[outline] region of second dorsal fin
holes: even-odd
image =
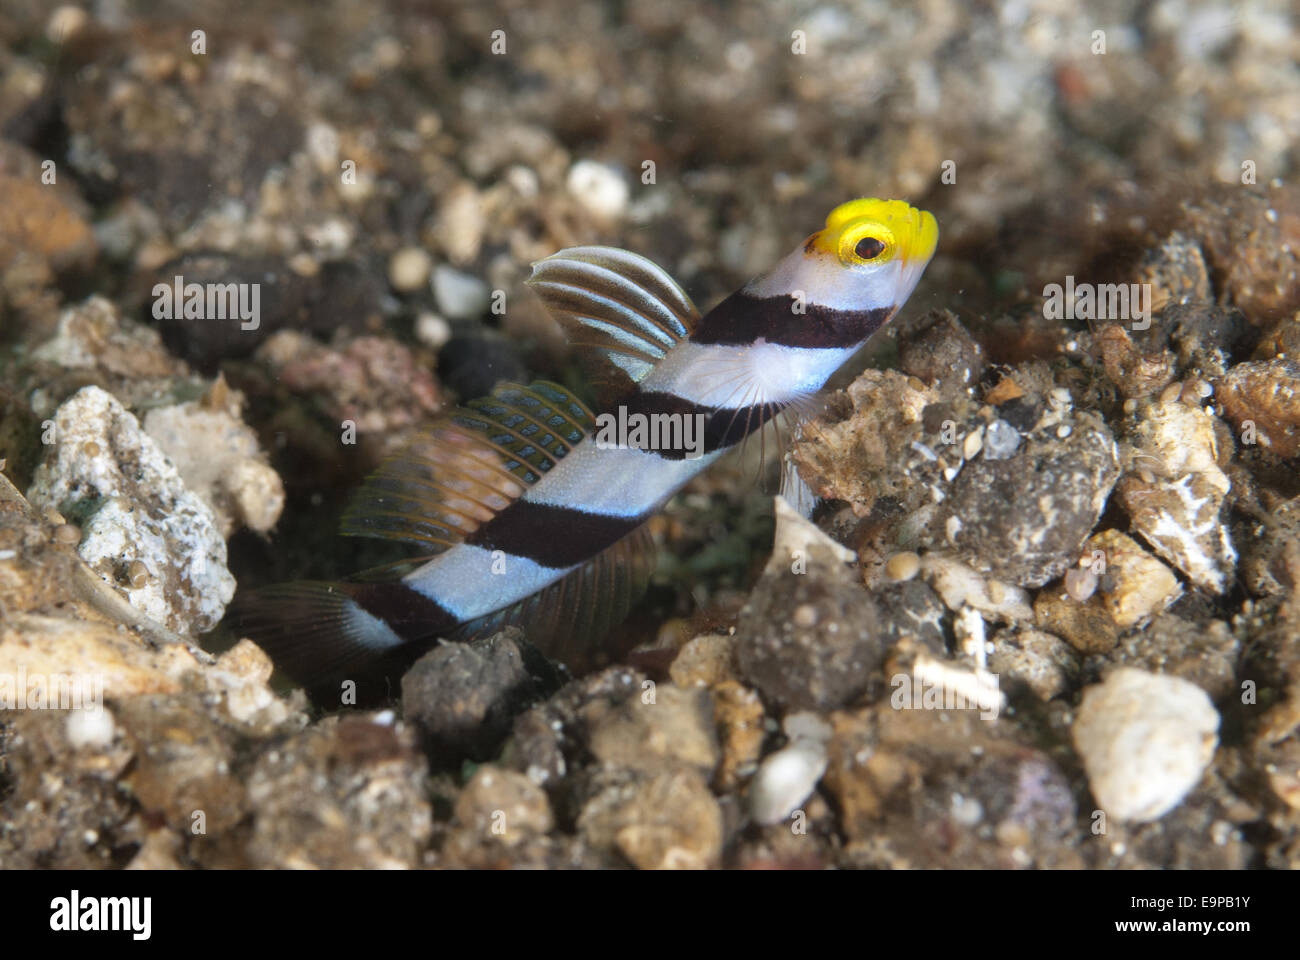
[[[545,380],[528,385],[502,384],[489,395],[455,409],[413,437],[401,451],[385,460],[363,485],[344,511],[339,531],[344,535],[382,538],[414,544],[432,556],[458,543],[510,504],[580,442],[594,427],[594,418],[588,409],[563,387]]]
[[[700,316],[692,301],[668,273],[648,259],[622,249],[603,246],[585,246],[566,249],[535,263],[529,282],[554,318],[560,323],[603,404],[613,403],[644,377],[667,352],[693,331]]]

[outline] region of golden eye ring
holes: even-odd
[[[839,248],[840,259],[848,265],[872,264],[885,262],[893,258],[896,248],[896,242],[892,232],[881,223],[869,222],[845,231],[841,237]]]

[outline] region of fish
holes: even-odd
[[[596,415],[574,393],[555,382],[507,383],[446,413],[378,467],[355,494],[341,516],[341,534],[395,540],[414,547],[419,555],[335,581],[299,581],[240,592],[227,618],[232,630],[262,646],[281,671],[324,703],[362,683],[391,685],[415,660],[442,642],[466,641],[514,625],[547,657],[580,669],[599,652],[602,639],[644,595],[652,571],[653,543],[647,523],[685,483],[784,413],[810,401],[842,365],[895,316],[913,291],[938,244],[935,216],[904,201],[861,197],[833,208],[822,227],[766,271],[702,314],[668,272],[640,254],[608,246],[571,246],[535,263],[527,283],[565,331],[602,412]]]

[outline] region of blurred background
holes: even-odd
[[[218,251],[274,265],[309,256],[353,299],[327,303],[324,327],[419,309],[418,296],[395,304],[385,279],[389,258],[404,246],[422,246],[437,260],[513,291],[528,262],[570,242],[616,241],[670,267],[703,304],[721,296],[818,226],[829,207],[858,194],[903,197],[935,211],[944,238],[928,286],[947,302],[989,286],[1008,296],[1110,252],[1149,217],[1215,183],[1240,184],[1247,161],[1258,184],[1293,175],[1300,138],[1300,41],[1287,0],[1075,3],[1070,0],[707,3],[537,2],[104,2],[58,7],[43,0],[6,0],[0,12],[0,120],[9,178],[39,156],[59,163],[64,208],[32,209],[53,235],[22,236],[25,220],[3,224],[5,317],[48,325],[54,298],[81,291],[60,276],[79,267],[79,286],[117,297],[177,254]],[[23,192],[7,186],[9,219],[21,216]],[[355,185],[340,181],[342,162],[355,163]],[[188,344],[193,359],[211,364],[202,343]],[[205,53],[195,53],[194,31],[202,31]]]

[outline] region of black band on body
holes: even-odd
[[[672,448],[648,449],[643,451],[667,460],[681,460],[692,454],[708,454],[737,444],[749,434],[756,432],[781,411],[776,403],[737,408],[719,408],[702,405],[667,392],[650,391],[637,393],[627,398],[624,405],[629,416],[636,414],[648,417],[665,414],[686,417],[704,416],[704,425],[702,451]]]
[[[520,499],[515,501],[465,539],[465,543],[487,550],[500,550],[550,568],[565,568],[587,561],[641,525],[645,517],[617,517]]]
[[[408,640],[447,635],[461,622],[440,604],[399,581],[387,582],[359,583],[351,582],[346,584],[347,592],[364,611],[380,619],[401,637]]]
[[[691,338],[693,342],[705,345],[750,345],[761,338],[771,343],[794,347],[835,348],[852,346],[865,340],[883,325],[896,309],[892,306],[865,310],[844,310],[806,302],[801,305],[802,312],[795,312],[796,302],[792,295],[757,297],[738,291],[724,300],[702,318]]]

